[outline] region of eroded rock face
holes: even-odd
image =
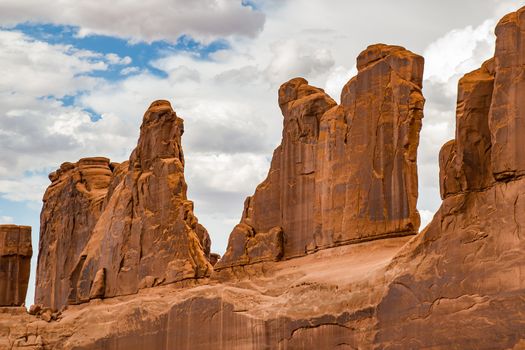
[[[29,278],[30,270],[30,263],[32,255],[31,234],[31,227],[27,226],[5,225],[0,225],[0,306],[21,306],[25,301]]]
[[[43,208],[41,214],[41,221],[38,266],[36,280],[35,303],[45,305],[55,309],[59,309],[66,304],[70,288],[70,273],[74,268],[77,260],[90,238],[92,231],[104,208],[110,184],[114,181],[115,175],[113,171],[119,164],[111,163],[108,158],[99,157],[82,159],[75,163],[65,163],[56,171],[50,174],[51,185],[47,189],[43,199]]]
[[[107,158],[86,158],[74,164],[65,162],[57,172],[50,175],[52,182],[45,195],[41,221],[41,234],[36,296],[36,302],[57,309],[68,303],[80,303],[96,298],[136,293],[138,289],[185,279],[207,276],[211,272],[209,235],[193,214],[193,203],[187,199],[184,175],[184,160],[180,142],[183,131],[183,121],[175,114],[168,101],[155,101],[145,113],[138,145],[126,163],[111,163]]]
[[[524,293],[525,247],[525,180],[522,176],[524,160],[523,146],[525,111],[521,97],[525,92],[525,80],[518,65],[525,61],[525,49],[521,36],[525,28],[525,8],[503,18],[496,28],[497,37],[495,58],[485,62],[481,68],[464,76],[459,83],[456,129],[456,139],[444,145],[440,155],[442,205],[427,228],[406,246],[392,263],[388,273],[394,277],[377,309],[378,331],[375,341],[377,348],[388,349],[427,348],[446,348],[451,341],[458,348],[495,349],[522,349],[525,345],[525,330],[522,326],[525,313]]]
[[[97,297],[107,297],[137,293],[138,289],[187,279],[204,277],[210,274],[212,268],[208,260],[210,243],[208,233],[198,222],[193,213],[193,204],[186,196],[187,186],[184,179],[184,160],[181,144],[183,122],[172,109],[168,101],[155,101],[145,113],[138,143],[130,158],[127,172],[121,169],[118,173],[121,179],[112,192],[84,250],[78,255],[75,267],[71,271],[69,279],[70,284],[69,303],[81,303]]]
[[[322,116],[318,130],[309,112],[333,104],[319,89],[310,87],[301,79],[290,81],[283,91],[283,113],[296,119],[284,129],[306,144],[283,144],[276,150],[268,178],[246,202],[242,220],[230,238],[229,261],[240,264],[224,271],[236,276],[222,284],[220,278],[213,281],[193,278],[146,290],[139,294],[70,306],[61,316],[60,322],[42,320],[13,308],[0,308],[0,325],[0,345],[12,349],[40,348],[136,350],[147,348],[236,349],[459,349],[524,349],[525,276],[525,179],[519,171],[519,153],[502,158],[497,152],[518,144],[522,135],[515,127],[524,116],[508,103],[509,111],[501,108],[503,99],[512,100],[519,90],[507,95],[498,91],[508,86],[497,84],[500,69],[495,58],[461,79],[458,94],[456,138],[444,145],[440,154],[440,178],[443,203],[433,220],[422,233],[415,236],[392,237],[336,246],[292,259],[276,261],[288,248],[286,225],[272,225],[279,218],[270,203],[280,203],[271,189],[280,187],[286,149],[299,155],[294,177],[286,177],[290,196],[300,196],[294,188],[297,183],[305,189],[314,188],[317,203],[319,186],[335,197],[326,203],[335,203],[331,210],[339,216],[350,204],[334,194],[347,193],[345,176],[351,177],[355,168],[339,169],[336,155],[345,153],[346,144],[360,145],[358,155],[372,154],[390,162],[385,163],[372,159],[371,173],[361,173],[366,182],[356,184],[374,193],[375,174],[395,174],[397,154],[388,153],[391,148],[402,149],[410,154],[411,147],[400,138],[379,138],[382,150],[367,149],[361,141],[371,124],[379,134],[388,134],[390,123],[376,123],[365,111],[349,113],[345,103],[354,110],[368,101],[353,93],[360,85],[358,79],[350,83],[341,105],[328,107]],[[516,41],[517,31],[506,32],[499,27],[525,29],[525,21],[520,21],[525,8],[504,18],[498,27],[497,57],[502,41],[509,54],[524,56],[525,46]],[[406,78],[412,70],[399,48],[372,49],[358,61],[359,70],[366,71],[385,60],[396,51],[400,56],[387,66],[404,67],[399,75]],[[389,209],[384,196],[373,195],[360,206],[367,217],[349,216],[349,220],[372,220],[379,204],[384,215],[403,216],[403,206]],[[94,298],[104,294],[111,279],[109,268],[100,264],[94,268],[91,292]],[[132,156],[128,172],[114,189],[106,208],[111,208],[116,197],[126,197],[122,189],[127,178],[140,179],[141,175],[129,176],[136,169],[143,169]],[[311,167],[310,142],[317,132],[317,146],[324,150]],[[408,219],[386,221],[383,227],[410,228]],[[314,228],[336,224],[316,214]],[[290,200],[288,208],[295,213],[310,212],[306,208]],[[310,226],[300,217],[289,225],[298,231]],[[515,71],[509,78],[517,87],[523,76]],[[316,175],[314,184],[296,176],[309,176],[311,168]],[[492,123],[493,108],[506,117]],[[142,281],[149,286],[156,285],[156,277],[148,276]],[[344,191],[330,190],[326,183],[344,187]],[[507,130],[508,147],[501,139],[501,130]],[[400,87],[396,100],[409,96]],[[264,221],[261,207],[269,211],[268,222]],[[354,165],[360,161],[358,156],[345,160]],[[257,231],[258,215],[262,223],[264,230]],[[316,168],[327,161],[333,167]],[[419,108],[406,109],[418,116]],[[419,119],[408,118],[406,126]],[[375,106],[373,97],[369,96],[369,103]],[[388,86],[397,86],[393,79]],[[344,137],[354,135],[355,141]]]
[[[233,230],[226,253],[216,266],[217,269],[267,260],[300,256],[316,250],[333,246],[384,237],[415,234],[419,227],[419,215],[416,209],[417,195],[417,180],[416,157],[424,100],[421,93],[423,58],[399,46],[373,45],[358,56],[358,74],[343,88],[340,106],[321,89],[311,86],[302,78],[292,79],[279,88],[279,102],[284,118],[282,143],[274,152],[268,177],[246,201],[241,223]]]

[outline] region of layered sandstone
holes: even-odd
[[[30,263],[32,255],[31,234],[31,227],[27,226],[5,225],[0,225],[0,306],[19,306],[24,303],[28,286],[30,270]]]
[[[327,247],[379,238],[415,234],[419,227],[419,215],[416,208],[418,190],[416,160],[424,101],[421,91],[423,68],[423,58],[401,47],[374,44],[362,52],[357,59],[358,74],[345,85],[341,95],[341,104],[337,105],[323,90],[309,85],[303,78],[292,79],[279,88],[279,104],[284,117],[282,143],[274,152],[268,176],[257,188],[254,195],[246,200],[241,222],[232,232],[226,253],[215,269],[298,256]]]
[[[464,76],[459,84],[456,124],[456,139],[444,145],[440,153],[441,191],[444,201],[428,227],[405,247],[392,263],[388,272],[394,277],[377,309],[378,331],[374,340],[379,348],[393,349],[412,348],[449,348],[452,344],[459,348],[494,349],[525,349],[525,303],[523,299],[525,292],[525,257],[523,253],[525,246],[525,180],[522,176],[525,156],[521,149],[523,144],[525,112],[520,98],[525,92],[525,78],[521,73],[520,62],[525,62],[525,48],[521,34],[525,29],[525,7],[501,19],[496,29],[497,36],[495,57],[484,63],[481,68]]]
[[[70,306],[55,320],[28,315],[19,308],[0,308],[0,346],[9,349],[106,349],[110,350],[169,349],[499,349],[517,350],[525,348],[525,257],[523,253],[525,249],[525,179],[519,171],[519,152],[507,156],[499,151],[519,144],[520,131],[514,127],[525,117],[514,104],[518,89],[510,95],[500,92],[512,84],[518,87],[525,77],[515,72],[504,81],[498,59],[502,52],[513,53],[516,63],[525,57],[525,45],[521,45],[518,32],[525,31],[525,8],[504,18],[496,30],[498,37],[495,58],[461,79],[459,86],[455,140],[444,145],[440,155],[440,178],[443,203],[430,224],[419,235],[388,238],[332,247],[284,261],[274,261],[286,254],[286,227],[275,226],[260,232],[244,220],[255,217],[254,197],[274,184],[271,171],[268,178],[246,202],[243,220],[235,229],[230,246],[244,248],[235,251],[235,258],[245,264],[225,279],[187,279],[170,284],[141,290],[135,295],[119,296]],[[356,118],[352,124],[345,124],[345,106],[333,106],[323,116],[333,131],[346,127],[360,129],[371,120]],[[319,108],[331,103],[319,89],[309,87],[300,79],[291,83],[302,90],[294,99],[311,98]],[[94,298],[102,295],[109,270],[99,269],[94,278],[92,292]],[[298,170],[310,169],[302,162],[309,146],[298,145]],[[310,138],[314,119],[305,118],[301,135]],[[276,150],[271,169],[281,172],[279,157],[284,144]],[[363,208],[372,208],[377,199],[372,190]],[[108,209],[122,190],[119,183],[107,204]],[[506,117],[494,122],[495,111]],[[501,140],[502,130],[506,130],[507,145]],[[334,132],[336,143],[344,133]],[[392,227],[404,227],[401,221]],[[510,33],[502,28],[515,28]],[[301,186],[311,186],[305,180]]]
[[[209,259],[210,240],[207,231],[198,222],[193,213],[193,204],[186,196],[187,186],[184,179],[184,160],[181,144],[183,122],[172,109],[168,101],[155,101],[145,113],[137,148],[133,152],[129,161],[121,164],[111,163],[105,158],[89,158],[81,160],[77,164],[66,163],[56,172],[50,175],[52,183],[46,192],[41,220],[41,233],[36,302],[57,309],[66,304],[87,302],[91,299],[136,293],[140,289],[187,279],[207,276],[211,270]]]
[[[70,274],[91,236],[92,231],[104,208],[109,186],[114,177],[113,171],[119,164],[111,163],[106,157],[80,159],[77,163],[65,163],[56,171],[50,174],[49,178],[52,182],[44,194],[41,216],[40,238],[35,297],[35,302],[55,309],[59,309],[66,304],[70,288]]]

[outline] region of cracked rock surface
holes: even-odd
[[[254,195],[246,200],[241,222],[232,232],[226,253],[216,266],[216,271],[226,267],[245,265],[263,260],[276,260],[300,256],[323,248],[381,238],[416,234],[420,221],[416,206],[418,192],[416,159],[424,100],[421,92],[423,71],[423,58],[401,47],[378,44],[369,47],[357,57],[358,74],[344,86],[341,96],[341,105],[337,105],[323,90],[309,85],[305,79],[295,78],[282,85],[279,90],[279,103],[284,117],[282,143],[274,152],[268,176],[257,188]],[[282,232],[282,240],[275,236],[275,232]],[[255,245],[260,249],[250,251],[249,247]]]
[[[219,272],[198,274],[209,270],[205,237],[190,215],[178,216],[177,208],[187,208],[183,191],[170,192],[170,203],[183,203],[167,207],[170,220],[159,219],[145,193],[182,183],[180,171],[165,171],[183,165],[180,149],[181,124],[165,101],[154,103],[146,115],[138,147],[131,157],[127,170],[111,171],[118,185],[108,184],[102,211],[84,251],[78,288],[89,292],[87,300],[55,314],[29,315],[22,307],[0,308],[0,349],[138,350],[143,349],[485,349],[525,350],[525,188],[523,138],[525,76],[522,72],[525,55],[525,8],[504,17],[497,26],[496,56],[459,80],[455,139],[445,144],[440,153],[440,180],[442,204],[429,225],[417,235],[394,235],[419,226],[415,202],[415,150],[423,100],[418,83],[422,59],[399,47],[381,45],[369,47],[358,59],[359,74],[346,85],[339,106],[321,90],[311,86],[303,79],[293,79],[281,87],[279,99],[285,118],[282,144],[276,149],[268,177],[246,202],[241,222],[232,232],[226,258],[217,262]],[[141,233],[144,224],[163,227],[162,232],[184,232],[183,237],[196,237],[197,256],[191,245],[181,245],[166,255],[160,252],[157,266],[146,248],[137,260],[136,230]],[[169,259],[181,257],[205,262],[206,269],[195,269],[192,278],[163,280],[156,267],[172,267]],[[145,265],[147,276],[137,286],[138,278],[119,280],[119,275],[136,276],[130,261]],[[119,236],[102,224],[105,215],[119,217]],[[170,231],[172,222],[186,224],[195,231]],[[157,247],[170,246],[161,239]],[[159,191],[154,198],[162,198],[165,192]],[[159,239],[169,237],[154,231]],[[168,127],[154,127],[165,121]],[[387,179],[398,179],[389,185]]]

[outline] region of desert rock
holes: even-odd
[[[74,267],[69,272],[69,289],[68,301],[73,304],[88,301],[92,298],[116,296],[136,293],[140,286],[149,286],[144,280],[153,278],[157,284],[173,283],[181,280],[208,276],[212,268],[209,262],[210,241],[207,231],[198,222],[193,213],[193,204],[186,196],[187,185],[184,179],[184,160],[181,144],[183,122],[172,109],[168,101],[157,101],[152,103],[144,116],[138,143],[127,164],[127,171],[115,165],[116,180],[109,185],[111,195],[107,197],[105,207],[93,228],[85,248],[77,254]]]
[[[297,78],[283,84],[279,90],[279,104],[284,117],[282,143],[274,152],[268,176],[257,188],[254,195],[247,199],[240,224],[236,226],[231,235],[226,253],[218,263],[216,269],[269,260],[294,257],[324,248],[378,238],[415,234],[419,227],[419,215],[416,209],[417,195],[417,174],[416,159],[424,100],[421,91],[423,67],[423,58],[401,47],[375,44],[362,52],[357,59],[358,74],[343,88],[340,106],[321,89],[309,85],[305,79]]]
[[[59,309],[66,304],[70,288],[69,275],[75,266],[76,261],[85,247],[91,236],[92,231],[104,208],[109,187],[114,177],[112,168],[117,168],[116,164],[110,165],[109,159],[101,157],[80,159],[77,163],[65,163],[56,171],[50,174],[51,184],[45,192],[41,217],[39,253],[35,302],[55,309]]]
[[[5,225],[0,225],[0,306],[21,306],[25,301],[28,286],[30,270],[30,263],[32,255],[31,234],[31,227],[27,226]]]

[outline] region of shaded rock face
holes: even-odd
[[[0,306],[21,306],[25,301],[30,272],[30,263],[32,255],[31,234],[31,227],[27,226],[5,225],[0,225]]]
[[[457,105],[456,138],[443,146],[440,156],[442,205],[427,228],[415,239],[409,243],[393,262],[389,273],[394,277],[378,308],[378,332],[375,341],[381,349],[431,348],[445,348],[452,342],[457,348],[498,349],[522,349],[525,345],[525,330],[523,326],[525,311],[524,293],[525,251],[525,180],[522,176],[524,160],[523,144],[525,111],[522,107],[525,90],[525,80],[518,66],[525,62],[525,48],[521,34],[525,29],[525,7],[503,18],[496,28],[497,39],[495,57],[484,63],[480,69],[466,75],[460,80]]]
[[[82,159],[75,163],[65,163],[56,171],[50,174],[51,184],[45,192],[41,217],[39,253],[36,281],[35,303],[59,309],[66,304],[70,286],[70,273],[74,268],[77,260],[90,238],[92,231],[104,208],[110,184],[116,180],[113,170],[119,166],[116,162],[111,164],[108,158],[99,157]]]
[[[183,132],[183,122],[172,109],[168,101],[155,101],[145,113],[138,143],[128,162],[117,164],[103,158],[92,158],[80,161],[74,165],[64,164],[57,173],[51,175],[53,182],[46,193],[41,220],[42,230],[38,271],[37,302],[57,309],[67,303],[82,303],[91,299],[136,293],[139,289],[190,278],[197,278],[209,275],[211,268],[209,261],[210,240],[207,231],[198,222],[193,213],[193,203],[186,198],[187,186],[184,179],[184,159],[181,147],[181,136]]]
[[[340,106],[321,89],[311,86],[302,78],[292,79],[279,88],[279,104],[284,117],[282,143],[274,152],[268,177],[257,188],[254,195],[247,199],[241,221],[232,232],[226,253],[214,268],[243,265],[263,261],[300,256],[316,250],[333,246],[384,237],[414,234],[418,231],[420,220],[416,209],[417,195],[417,176],[416,159],[424,100],[421,92],[423,68],[423,58],[399,46],[373,45],[358,56],[358,75],[350,80],[343,89]]]

